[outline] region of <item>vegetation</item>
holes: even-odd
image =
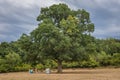
[[[57,68],[59,73],[63,72],[62,71],[62,67],[65,68],[84,68],[93,67],[91,68],[102,66],[114,66],[119,67],[120,65],[120,40],[114,39],[113,38],[107,39],[97,39],[90,34],[95,31],[94,30],[94,24],[91,22],[89,12],[83,9],[81,10],[72,10],[65,4],[59,4],[57,5],[55,4],[49,7],[43,8],[41,8],[41,10],[40,14],[37,18],[37,21],[39,21],[39,26],[28,35],[26,34],[22,34],[22,36],[16,41],[8,43],[9,42],[2,42],[0,45],[0,72],[21,71],[25,71],[32,67],[35,68],[42,70],[48,67],[54,69],[52,68]]]

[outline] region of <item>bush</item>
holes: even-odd
[[[88,60],[90,61],[82,61],[80,65],[82,68],[94,68],[99,66],[99,62],[97,62],[93,59]]]
[[[40,64],[38,64],[34,67],[37,68],[38,70],[42,70],[41,71],[45,69],[44,65]]]
[[[8,72],[8,68],[6,67],[9,65],[3,64],[1,65],[0,63],[0,73],[4,72]]]
[[[102,53],[98,53],[97,57],[97,61],[99,61],[100,66],[110,66],[111,64],[111,55],[109,54],[107,54],[103,51],[100,52]]]
[[[16,66],[15,69],[15,71],[28,71],[31,67],[31,65],[29,64],[21,64],[20,66]]]
[[[45,61],[45,63],[44,67],[47,68],[56,68],[57,67],[57,63],[54,61],[49,59]]]
[[[20,56],[17,54],[13,52],[11,53],[10,53],[6,55],[5,56],[4,58],[0,58],[0,72],[8,72],[15,71],[15,66],[19,64],[21,60],[20,61]]]
[[[113,57],[112,55],[111,64],[114,66],[118,66],[119,68],[120,64],[120,53],[114,53]]]
[[[100,65],[103,66],[108,66],[112,65],[112,64],[111,60],[112,62],[111,58],[104,58],[106,59],[102,59],[100,62]]]
[[[63,62],[63,68],[79,68],[80,67],[79,62]]]

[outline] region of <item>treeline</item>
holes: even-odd
[[[8,43],[9,42],[2,42],[0,45],[0,72],[4,72],[19,71],[27,71],[31,68],[36,68],[40,70],[44,70],[46,68],[56,69],[57,68],[57,64],[54,60],[50,59],[43,58],[45,57],[39,54],[41,53],[39,53],[35,52],[37,48],[32,49],[29,51],[31,43],[29,43],[28,36],[24,34],[23,34],[21,38],[17,41]],[[111,39],[94,39],[94,42],[93,42],[87,46],[86,47],[86,51],[85,55],[81,56],[82,58],[80,60],[76,61],[77,60],[69,61],[63,61],[63,68],[87,68],[104,67],[111,66],[116,67],[120,67],[120,40],[109,38]],[[27,51],[28,49],[28,53]]]
[[[37,18],[37,21],[39,21],[38,27],[34,30],[28,35],[24,34],[16,41],[8,43],[9,42],[2,42],[0,45],[0,72],[19,71],[23,71],[27,70],[32,67],[35,68],[42,70],[49,67],[49,68],[54,69],[52,68],[57,68],[58,72],[62,72],[62,68],[82,68],[106,66],[114,66],[119,67],[120,65],[120,40],[111,38],[109,39],[97,39],[90,34],[95,31],[94,30],[94,25],[90,19],[90,13],[83,9],[73,10],[72,10],[65,4],[55,4],[53,5],[45,8],[41,8],[40,14]]]

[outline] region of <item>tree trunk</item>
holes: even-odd
[[[61,73],[62,73],[62,61],[58,60],[57,64],[58,62],[58,71],[56,72]]]

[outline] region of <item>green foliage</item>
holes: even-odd
[[[117,39],[110,38],[105,40],[99,40],[95,42],[99,43],[96,45],[98,45],[100,50],[98,51],[105,51],[105,53],[112,55],[115,53],[120,53],[120,42],[118,41],[115,40]]]
[[[3,72],[8,72],[8,70],[7,66],[9,66],[5,63],[5,59],[1,59],[0,57],[0,73]]]
[[[63,62],[63,68],[79,68],[80,66],[79,62],[74,62],[76,61],[72,62]]]
[[[41,14],[37,17],[37,21],[42,21],[42,20],[47,18],[52,19],[55,24],[57,23],[58,25],[59,23],[63,18],[66,19],[70,13],[71,10],[70,9],[66,4],[58,4],[60,5],[55,4],[49,7],[43,8],[41,8]]]
[[[97,60],[91,59],[88,61],[83,61],[80,63],[80,67],[85,68],[91,68],[98,67],[99,66],[99,62],[95,61]]]
[[[4,58],[5,56],[6,55],[11,52],[12,52],[12,48],[10,48],[10,44],[6,42],[2,42],[0,45],[0,57]]]
[[[33,67],[29,64],[23,64],[25,63],[18,65],[15,67],[15,71],[27,71],[31,68]]]
[[[41,71],[45,69],[44,65],[42,64],[38,64],[34,67],[37,68],[38,70],[42,70]]]
[[[106,53],[102,51],[101,53],[97,55],[97,59],[100,65],[103,66],[118,66],[119,68],[120,64],[120,53],[115,53],[111,56],[110,54],[106,54]]]
[[[113,66],[117,66],[120,67],[120,53],[114,53],[111,60]]]
[[[92,68],[99,67],[99,61],[98,63],[95,59],[94,60],[92,56],[90,59],[86,60],[79,61],[69,62],[63,62],[63,68]]]
[[[6,72],[15,71],[15,68],[14,67],[18,65],[21,61],[20,56],[17,54],[13,52],[14,53],[9,53],[9,54],[4,56],[6,57],[2,59],[1,57],[0,62],[0,72]]]
[[[45,63],[44,67],[45,65],[45,68],[49,68],[53,69],[57,67],[57,63],[53,60],[48,59],[48,60],[45,61],[44,65]]]

